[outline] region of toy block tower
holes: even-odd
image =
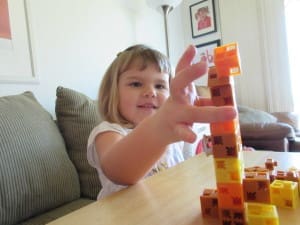
[[[244,170],[243,166],[242,151],[242,145],[239,122],[238,118],[230,121],[214,123],[210,124],[212,144],[212,152],[214,159],[214,164],[217,190],[205,189],[200,199],[203,217],[218,217],[222,225],[228,224],[251,225],[278,225],[279,223],[277,211],[275,206],[270,204],[270,202],[280,202],[282,198],[277,197],[284,191],[288,190],[294,195],[288,194],[284,199],[289,201],[289,206],[294,207],[298,204],[298,198],[289,196],[296,196],[297,186],[293,186],[288,183],[290,181],[279,181],[281,184],[274,185],[270,189],[270,184],[274,177],[273,172],[278,163],[269,158],[266,162],[266,168],[254,167]],[[241,73],[238,48],[237,43],[232,43],[215,48],[214,57],[215,67],[210,67],[208,75],[208,86],[210,89],[212,102],[216,106],[231,106],[236,107],[236,102],[234,92],[234,87],[233,76]],[[300,178],[291,172],[288,176],[283,177],[295,180]],[[272,196],[270,192],[279,193],[278,196]],[[218,214],[215,213],[218,209]]]
[[[246,224],[244,200],[243,187],[243,170],[244,172],[241,150],[242,152],[242,144],[240,132],[239,121],[237,117],[236,119],[229,121],[210,124],[212,139],[212,146],[213,152],[217,191],[219,212],[219,219],[221,220],[221,224],[238,224],[242,225]],[[233,75],[239,75],[241,70],[239,60],[238,47],[236,43],[232,43],[230,44],[215,48],[214,53],[214,57],[215,67],[210,67],[208,75],[208,87],[210,88],[212,101],[215,106],[232,106],[236,107],[236,103],[234,91]]]

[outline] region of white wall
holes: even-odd
[[[59,85],[77,90],[84,93],[94,99],[97,97],[98,88],[103,74],[109,64],[114,58],[119,51],[126,48],[130,45],[137,43],[144,43],[165,52],[163,17],[157,12],[146,5],[145,1],[135,0],[112,0],[108,1],[100,0],[27,0],[31,32],[31,43],[33,48],[35,69],[39,79],[39,84],[21,83],[0,83],[0,96],[18,94],[28,90],[32,91],[40,102],[48,111],[54,115],[55,97],[55,90]]]
[[[268,111],[292,111],[293,107],[287,52],[285,27],[284,20],[284,11],[283,0],[220,0],[215,0],[216,9],[217,27],[218,32],[197,38],[192,38],[189,16],[189,6],[198,1],[196,0],[185,0],[182,5],[184,32],[184,43],[201,44],[218,39],[222,39],[223,44],[234,42],[238,43],[240,52],[242,71],[242,75],[235,77],[236,96],[238,104],[246,105],[252,107]]]
[[[0,83],[0,96],[20,93],[27,90],[32,91],[45,108],[54,115],[55,91],[59,85],[77,90],[95,99],[102,76],[109,64],[120,50],[136,43],[145,43],[166,53],[165,45],[163,17],[159,12],[148,7],[145,0],[112,0],[108,1],[100,0],[27,0],[29,12],[29,21],[31,29],[31,43],[33,48],[35,69],[39,79],[39,84],[11,83]],[[243,76],[237,77],[236,88],[238,103],[271,111],[290,110],[291,102],[290,94],[286,90],[285,94],[277,94],[272,97],[270,93],[280,89],[281,79],[273,88],[269,86],[269,90],[265,91],[265,86],[269,79],[273,79],[274,73],[284,74],[284,66],[267,68],[265,51],[258,51],[267,46],[276,57],[276,49],[260,43],[262,32],[258,27],[261,19],[258,15],[257,6],[266,6],[258,3],[262,0],[229,0],[223,1],[215,0],[217,17],[217,32],[210,35],[192,39],[189,11],[189,5],[199,1],[195,0],[183,0],[180,6],[174,9],[169,16],[169,34],[170,58],[174,68],[178,60],[187,45],[204,43],[208,41],[221,38],[223,43],[234,41],[239,41],[243,70]],[[284,62],[280,58],[272,58],[270,62]],[[273,18],[270,9],[265,20]],[[266,2],[272,5],[272,0],[263,0]],[[276,103],[270,106],[270,100]],[[279,48],[282,53],[284,48]],[[277,45],[275,41],[272,46]]]

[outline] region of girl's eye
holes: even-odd
[[[165,85],[161,84],[159,84],[155,85],[155,88],[158,89],[165,89],[166,88]]]
[[[128,85],[134,87],[141,87],[142,85],[142,83],[140,82],[132,82]]]

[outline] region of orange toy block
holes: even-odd
[[[218,216],[218,205],[217,190],[213,189],[205,189],[200,197],[201,210],[203,218],[204,217],[212,217],[217,218]]]
[[[230,224],[234,225],[246,225],[246,219],[245,210],[244,208],[240,209],[234,209],[220,208],[219,211],[219,217],[222,225]]]
[[[270,197],[270,178],[268,172],[246,172],[243,180],[243,184],[244,198],[246,202],[252,202],[269,203],[271,202]]]
[[[212,87],[210,88],[211,98],[214,106],[222,106],[226,105],[231,106],[236,106],[235,93],[234,95],[233,85],[232,87],[229,83],[228,85],[218,86]]]
[[[239,52],[237,43],[232,43],[218,47],[214,49],[214,61],[217,71],[218,77],[221,77],[234,75],[238,75],[241,73]]]
[[[243,169],[242,160],[238,158],[214,158],[214,160],[216,179],[217,183],[237,183],[241,184],[242,183],[243,175]]]
[[[219,135],[230,134],[240,132],[239,122],[237,118],[236,119],[228,121],[222,122],[211,123],[210,126],[210,128],[211,134],[216,136]]]
[[[229,76],[223,77],[218,77],[216,67],[210,67],[208,73],[208,87],[215,87],[220,86],[229,85],[229,84],[233,86],[234,85],[234,81],[233,77]]]
[[[241,137],[239,133],[235,134],[228,134],[212,136],[213,152],[214,159],[215,158],[221,158],[234,157],[238,157],[238,155],[242,150],[242,144]]]
[[[243,190],[242,184],[240,183],[217,183],[218,198],[218,202],[219,208],[236,209],[243,209],[244,205]]]

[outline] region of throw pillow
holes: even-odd
[[[239,120],[240,124],[257,123],[273,123],[277,122],[277,118],[269,113],[259,110],[244,106],[238,106],[239,118]]]
[[[88,138],[91,131],[100,121],[100,117],[98,115],[97,104],[91,99],[83,94],[68,88],[58,87],[56,93],[57,98],[55,111],[59,128],[64,138],[70,158],[74,163],[79,175],[81,191],[82,196],[87,197],[95,200],[101,188],[101,185],[96,170],[88,164],[86,151]]]
[[[79,182],[75,168],[68,156],[63,139],[56,125],[51,116],[37,101],[31,92],[26,92],[19,95],[0,97],[0,193],[0,224],[10,225],[15,224],[28,218],[57,207],[80,197]]]

